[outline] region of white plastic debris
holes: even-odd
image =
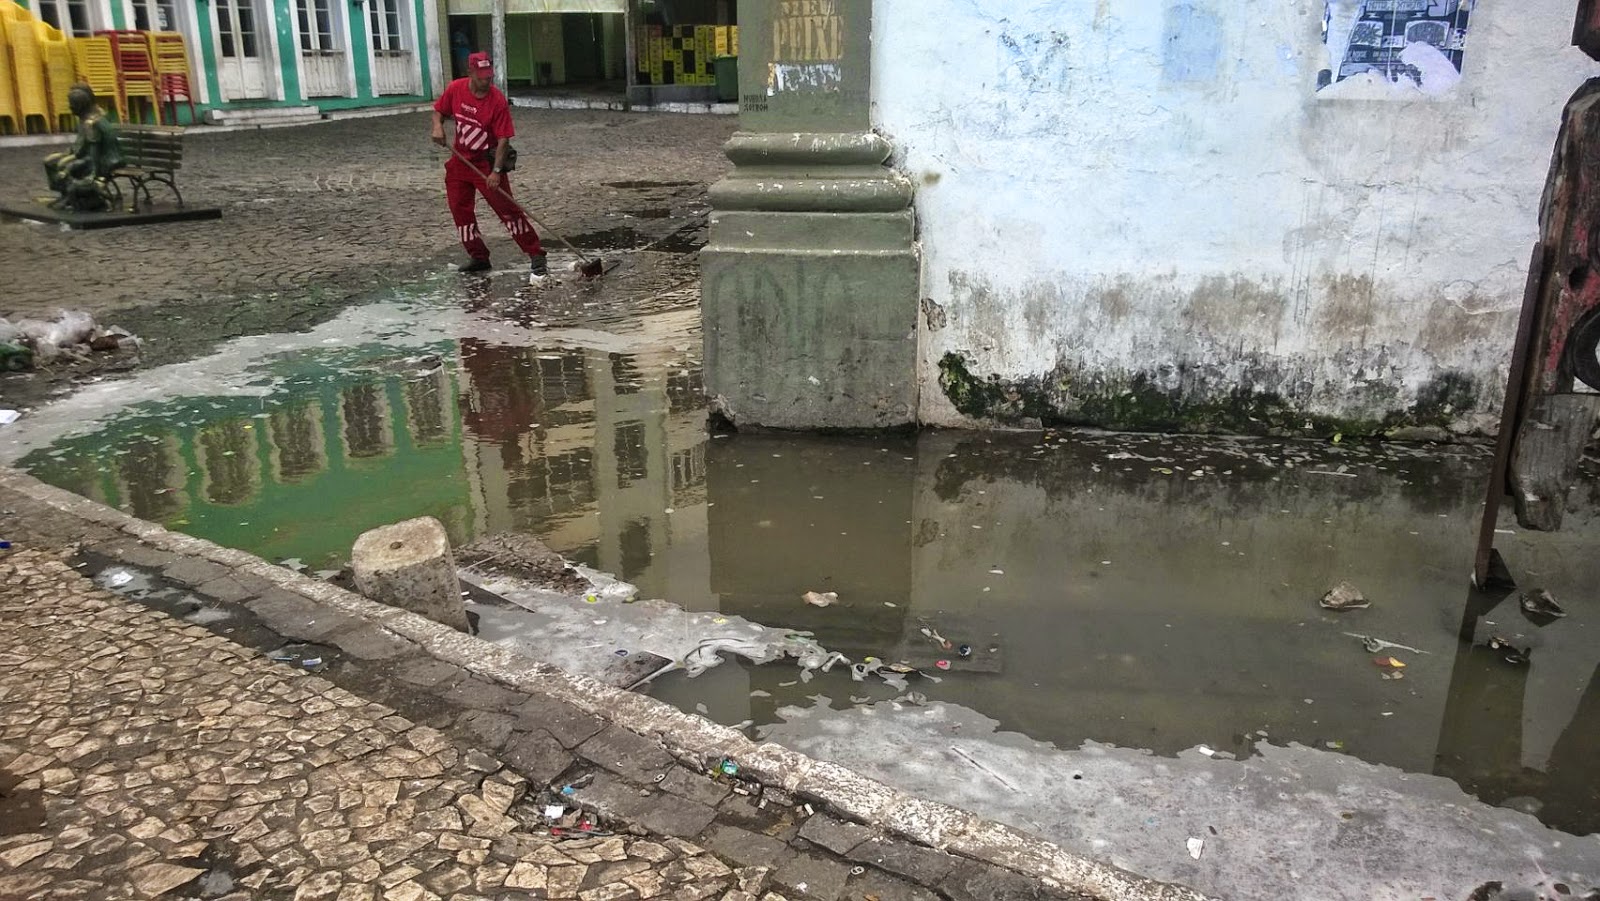
[[[19,411],[10,409],[0,409],[0,425],[9,425],[19,420],[21,415]]]
[[[1195,860],[1200,860],[1203,854],[1205,842],[1200,838],[1192,837],[1187,840],[1187,849],[1191,858]]]
[[[808,592],[803,595],[804,602],[813,606],[824,608],[830,606],[838,601],[838,595],[834,592],[818,593],[820,592]]]
[[[126,586],[133,581],[133,575],[125,570],[120,570],[110,573],[107,577],[107,586],[115,588]]]

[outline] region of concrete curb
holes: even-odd
[[[513,97],[509,100],[513,107],[532,109],[609,111],[620,112],[694,114],[725,115],[738,115],[737,103],[685,102],[668,102],[652,104],[631,104],[623,100],[592,100],[580,98],[546,98]]]
[[[534,661],[404,610],[393,608],[269,563],[253,555],[168,530],[42,482],[22,472],[0,467],[0,485],[68,516],[122,532],[161,552],[197,557],[258,578],[319,605],[358,619],[416,644],[429,656],[491,681],[568,704],[604,722],[662,743],[671,754],[702,772],[727,756],[739,762],[741,774],[801,797],[845,819],[858,822],[919,845],[989,864],[1084,898],[1112,901],[1204,901],[1206,896],[1185,887],[1157,882],[1069,853],[1047,841],[950,806],[912,796],[839,766],[768,743],[754,743],[741,733],[643,695],[626,691]]]

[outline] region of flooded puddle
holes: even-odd
[[[233,374],[220,380],[182,366],[83,393],[3,435],[21,466],[49,482],[192,535],[317,570],[341,566],[360,531],[411,516],[437,516],[457,543],[514,530],[707,619],[731,617],[804,634],[851,659],[903,662],[918,670],[905,691],[839,667],[804,680],[797,666],[731,660],[694,678],[667,673],[648,689],[674,704],[823,754],[842,731],[928,745],[960,779],[1026,786],[1029,773],[945,753],[945,740],[984,727],[1067,750],[1090,744],[1247,760],[1301,746],[1454,781],[1486,802],[1525,811],[1568,833],[1600,831],[1600,636],[1591,596],[1600,574],[1590,514],[1572,516],[1564,533],[1532,537],[1510,527],[1499,543],[1524,588],[1549,588],[1572,615],[1544,626],[1522,615],[1514,595],[1498,600],[1469,593],[1466,580],[1489,452],[1481,448],[1380,448],[1145,436],[934,433],[883,438],[706,434],[695,314],[660,301],[619,333],[590,330],[581,296],[530,301],[529,330],[464,313],[517,300],[502,283],[475,302],[455,288],[360,309],[302,337],[275,336],[191,365]],[[1373,607],[1337,614],[1316,600],[1341,579],[1359,585]],[[1497,636],[1532,653],[1521,665],[1488,646]],[[806,591],[837,593],[825,608],[801,601]],[[907,734],[895,713],[932,725]],[[1358,635],[1393,644],[1373,653]]]

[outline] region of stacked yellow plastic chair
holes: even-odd
[[[44,62],[33,22],[13,19],[6,28],[10,46],[17,104],[23,131],[33,131],[36,125],[40,131],[51,132],[51,108],[46,83]]]
[[[63,132],[72,132],[76,128],[75,117],[71,112],[68,94],[75,78],[75,68],[71,49],[63,33],[45,23],[35,23],[43,58],[46,82],[52,116],[51,123],[53,129]]]
[[[7,21],[0,16],[0,134],[11,134],[20,133],[22,125],[16,99],[16,94],[9,48],[4,32]],[[14,4],[0,4],[0,9]]]
[[[159,100],[169,105],[168,120],[174,123],[178,122],[176,103],[181,100],[188,103],[191,124],[197,120],[192,88],[192,71],[183,35],[175,32],[150,32],[148,36],[151,55],[157,82]]]
[[[101,103],[113,105],[119,122],[127,122],[127,112],[125,99],[119,87],[115,59],[110,39],[105,37],[82,37],[69,39],[73,57],[76,79],[88,85]]]

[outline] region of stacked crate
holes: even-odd
[[[695,85],[710,86],[716,83],[713,62],[716,57],[738,55],[738,26],[689,25],[685,26],[642,26],[636,32],[637,64],[636,83],[648,85]]]

